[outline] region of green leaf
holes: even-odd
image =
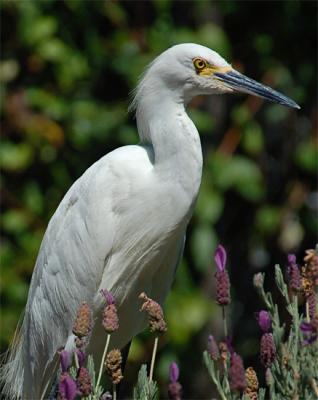
[[[213,229],[207,224],[202,224],[196,226],[191,236],[191,242],[190,244],[192,253],[195,263],[199,270],[205,270],[210,263],[213,257],[213,250],[216,246],[217,242],[217,238]]]
[[[278,207],[273,206],[269,205],[265,205],[258,210],[256,216],[256,225],[259,230],[263,233],[268,234],[272,234],[278,231],[281,220],[282,213],[280,208]]]
[[[307,171],[315,174],[318,169],[318,149],[314,142],[310,141],[306,141],[306,142],[301,143],[297,146],[295,154],[295,160],[298,166]]]
[[[247,153],[254,156],[259,154],[263,149],[264,145],[264,142],[263,135],[261,127],[256,121],[252,120],[248,122],[247,122],[244,128],[243,133],[242,140],[241,142],[242,146]]]
[[[29,143],[21,143],[17,144],[10,142],[6,141],[2,141],[0,149],[0,164],[2,168],[8,171],[16,171],[16,172],[24,170],[32,163],[33,159],[33,150]]]

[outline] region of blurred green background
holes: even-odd
[[[39,247],[48,222],[61,199],[70,186],[93,162],[116,147],[138,142],[134,118],[127,113],[130,93],[147,63],[172,44],[187,42],[199,43],[215,49],[242,72],[285,93],[302,106],[299,112],[246,96],[214,96],[194,99],[188,110],[201,135],[204,157],[204,171],[201,189],[194,215],[189,227],[184,257],[165,308],[170,331],[161,339],[156,374],[162,387],[161,398],[166,397],[167,368],[171,360],[179,362],[185,398],[211,398],[214,391],[201,362],[207,336],[212,331],[218,339],[222,336],[220,311],[214,302],[214,274],[213,253],[219,241],[228,249],[233,301],[229,310],[234,346],[244,357],[246,367],[252,365],[259,370],[257,351],[259,335],[253,313],[261,306],[252,287],[252,277],[255,272],[266,270],[270,289],[274,262],[286,264],[286,253],[291,252],[302,254],[303,249],[314,246],[317,229],[317,63],[317,3],[300,1],[263,2],[215,1],[111,1],[1,0],[2,40],[1,65],[1,119],[2,135],[0,159],[2,169],[1,314],[1,352],[7,348],[26,301],[28,286]],[[126,372],[128,394],[141,362],[150,360],[152,338],[145,334],[135,340]]]

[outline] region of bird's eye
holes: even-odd
[[[206,66],[207,65],[206,61],[200,58],[197,58],[193,60],[194,67],[199,71],[203,70]]]

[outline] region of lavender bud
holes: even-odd
[[[254,275],[253,280],[254,287],[259,289],[263,287],[264,281],[264,277],[262,273],[258,273]]]
[[[92,382],[88,370],[84,367],[82,365],[78,371],[76,383],[77,383],[77,387],[82,396],[88,396],[92,391]]]
[[[229,376],[230,386],[232,390],[242,391],[246,388],[247,384],[245,375],[245,371],[242,358],[236,353],[232,353],[230,363]]]
[[[309,313],[310,319],[313,319],[316,314],[317,310],[317,302],[316,293],[314,292],[312,292],[307,298]]]
[[[107,333],[112,333],[117,330],[118,330],[119,326],[119,320],[117,310],[115,303],[115,299],[114,296],[108,291],[103,289],[99,292],[104,296],[106,301],[106,305],[104,309],[103,314],[102,324]]]
[[[258,313],[257,320],[259,325],[261,329],[264,333],[269,332],[269,331],[271,328],[271,319],[269,313],[266,311],[262,310]]]
[[[216,361],[219,359],[220,355],[219,349],[214,337],[212,336],[214,335],[209,335],[208,340],[208,346],[207,344],[208,353],[209,353],[212,360]]]
[[[272,334],[270,333],[264,333],[262,336],[261,340],[260,349],[260,356],[261,362],[265,368],[269,368],[275,359],[276,357],[276,349]]]
[[[230,304],[231,300],[230,291],[230,282],[228,274],[229,273],[225,270],[221,271],[217,271],[215,275],[216,279],[216,299],[218,304],[222,306],[224,306]]]
[[[169,372],[169,376],[170,382],[174,383],[178,381],[179,377],[179,370],[178,365],[174,362],[173,361],[170,365]]]

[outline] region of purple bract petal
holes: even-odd
[[[82,367],[84,364],[86,360],[86,356],[84,352],[82,350],[78,349],[76,349],[76,352],[79,364],[79,367]]]
[[[172,383],[176,383],[178,381],[179,375],[179,370],[178,365],[174,362],[173,361],[170,365],[169,372],[169,378]]]
[[[225,342],[227,346],[227,348],[230,354],[232,355],[234,352],[233,342],[233,338],[229,335],[225,337]]]
[[[74,400],[77,394],[77,387],[76,383],[67,372],[66,374],[66,372],[61,375],[59,385],[59,395],[62,400]]]
[[[300,325],[300,328],[302,332],[313,332],[314,330],[314,328],[311,323],[306,322],[302,322]]]
[[[71,364],[71,355],[68,351],[64,350],[63,349],[60,353],[60,364],[62,372],[65,372],[70,368]]]
[[[107,305],[115,304],[115,299],[114,297],[109,291],[105,289],[101,289],[100,292],[105,298]]]
[[[222,245],[218,245],[217,249],[216,249],[214,257],[217,269],[220,272],[224,271],[226,263],[227,257],[226,251]]]
[[[269,332],[269,331],[271,328],[271,319],[269,313],[266,311],[263,310],[259,312],[257,317],[258,323],[262,331],[265,333]]]
[[[288,254],[288,263],[291,264],[296,264],[296,256],[293,254]]]

